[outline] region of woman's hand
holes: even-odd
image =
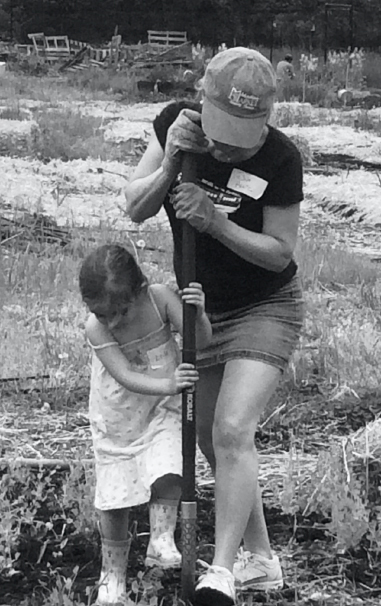
[[[174,395],[180,393],[183,389],[191,387],[198,381],[199,377],[198,372],[193,364],[185,363],[181,363],[176,369],[173,378],[169,380],[171,384],[169,394]]]
[[[175,210],[177,218],[186,220],[197,230],[201,232],[207,232],[215,214],[215,208],[213,203],[204,191],[198,186],[192,183],[183,183],[175,188],[171,197],[171,202]]]
[[[181,295],[182,300],[188,304],[195,305],[197,310],[197,316],[201,317],[205,311],[205,295],[200,284],[196,282],[191,282],[188,287],[186,287],[182,290]]]
[[[208,148],[208,142],[201,128],[201,115],[196,111],[189,109],[183,109],[168,130],[165,149],[164,158],[162,164],[164,170],[176,175],[181,169],[181,155],[179,152],[184,151],[196,153],[206,153]]]

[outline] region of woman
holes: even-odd
[[[169,104],[154,121],[154,134],[125,192],[130,216],[137,223],[155,215],[163,205],[168,215],[174,237],[174,269],[181,288],[181,219],[187,220],[196,230],[197,262],[197,279],[203,286],[206,297],[206,308],[213,327],[212,344],[198,355],[197,420],[199,445],[215,473],[216,536],[214,560],[206,574],[199,579],[195,592],[197,606],[234,605],[236,588],[268,590],[282,588],[283,582],[279,559],[271,551],[258,484],[258,461],[254,438],[259,419],[276,388],[298,339],[302,321],[302,300],[293,254],[297,237],[300,203],[302,199],[302,166],[299,152],[287,137],[267,124],[276,91],[276,76],[269,61],[257,51],[239,47],[218,53],[208,65],[203,81],[203,105],[187,102]],[[180,182],[182,150],[196,154],[198,184]],[[237,551],[243,537],[244,557],[235,562]]]

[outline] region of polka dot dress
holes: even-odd
[[[96,466],[96,484],[95,507],[101,510],[107,510],[132,507],[149,501],[151,496],[151,486],[159,478],[167,474],[182,475],[181,432],[181,399],[180,395],[170,396],[152,396],[131,392],[122,386],[110,375],[94,352],[92,364],[89,410]],[[180,361],[179,349],[171,333],[169,324],[163,323],[152,296],[151,298],[163,326],[139,340],[120,346],[128,361],[131,370],[160,378],[171,376]]]

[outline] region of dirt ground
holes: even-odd
[[[369,566],[366,542],[355,550],[344,553],[338,552],[321,516],[313,515],[286,515],[280,511],[276,477],[281,455],[289,451],[292,440],[305,444],[307,461],[314,460],[323,442],[329,440],[330,435],[346,435],[371,421],[381,413],[381,399],[378,393],[360,398],[347,394],[335,402],[328,416],[322,412],[327,396],[312,386],[289,398],[290,415],[281,421],[271,421],[260,429],[257,436],[258,450],[263,463],[261,478],[266,516],[273,548],[281,557],[285,575],[285,586],[283,590],[270,596],[261,593],[242,596],[246,603],[271,604],[275,606],[284,606],[288,604],[316,604],[324,606],[352,606],[381,604],[381,562],[373,561]],[[54,532],[46,536],[31,536],[27,524],[23,525],[19,547],[20,555],[16,575],[0,580],[0,605],[15,606],[34,595],[32,604],[42,604],[43,597],[56,578],[56,573],[71,578],[75,566],[80,567],[75,583],[75,593],[86,603],[86,587],[94,587],[99,577],[100,567],[100,546],[98,533],[76,532],[64,516],[60,507],[48,498],[39,508],[37,517],[43,521],[54,520]],[[20,438],[17,448],[18,453],[29,454],[25,444],[44,453],[40,438],[43,433],[46,450],[53,441],[59,450],[56,456],[68,459],[88,457],[90,448],[90,433],[86,413],[87,388],[72,395],[77,404],[62,412],[43,413],[40,395],[37,390],[30,390],[16,396],[8,386],[8,392],[2,391],[2,401],[8,404],[3,426],[14,432],[7,435],[14,440],[2,453],[9,456],[14,449],[16,430]],[[160,597],[162,606],[171,606],[180,592],[180,572],[167,572],[161,575],[144,572],[144,559],[149,533],[147,506],[140,506],[131,511],[130,526],[134,533],[127,579],[131,588],[139,577],[140,584],[134,599],[155,589]],[[214,539],[214,508],[213,481],[206,464],[199,453],[197,471],[198,499],[197,538],[197,558],[209,564],[212,558]],[[57,471],[52,480],[57,492],[66,472]],[[64,548],[60,550],[61,532],[68,538]],[[279,391],[277,399],[284,402],[285,394]],[[180,523],[176,536],[181,548]],[[31,471],[37,481],[42,481],[37,471]],[[197,564],[197,570],[202,571],[202,564]],[[273,466],[269,472],[269,459]]]

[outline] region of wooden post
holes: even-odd
[[[111,42],[110,55],[110,63],[115,65],[115,67],[117,67],[119,60],[119,48],[121,44],[121,35],[118,35],[118,26],[116,26],[114,32],[114,37],[113,35]]]
[[[350,13],[350,49],[352,53],[354,49],[354,0],[351,0]]]
[[[10,12],[10,42],[13,43],[14,31],[14,9],[13,0],[10,0],[9,10]]]
[[[273,17],[272,19],[271,24],[271,28],[270,47],[270,60],[271,64],[273,60],[273,56],[274,38],[274,31],[276,28],[276,23]]]

